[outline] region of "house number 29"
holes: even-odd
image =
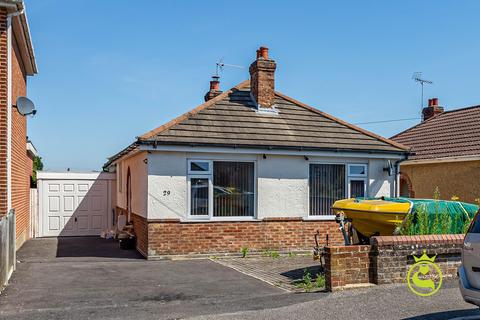
[[[170,194],[170,190],[164,190],[163,192],[163,196],[169,196]]]

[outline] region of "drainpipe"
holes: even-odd
[[[7,167],[7,211],[9,212],[12,208],[12,199],[11,176],[11,168],[12,146],[12,105],[13,101],[12,96],[12,59],[11,55],[12,47],[12,18],[19,15],[23,14],[23,10],[17,11],[7,14],[7,157],[6,161]]]

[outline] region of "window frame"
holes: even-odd
[[[368,165],[366,164],[348,163],[347,166],[347,176],[350,177],[367,177],[368,175]],[[351,174],[350,172],[350,168],[354,166],[360,166],[364,167],[364,174]]]
[[[213,175],[213,162],[212,160],[196,159],[188,159],[187,164],[187,174],[190,175]],[[207,171],[199,171],[191,170],[191,163],[195,163],[196,162],[204,162],[208,163],[209,167],[209,170]]]
[[[348,176],[347,178],[348,182],[347,184],[348,194],[348,198],[352,198],[351,191],[351,186],[350,182],[353,181],[363,181],[364,183],[364,197],[366,197],[368,196],[367,189],[367,183],[368,179],[365,177]]]
[[[195,174],[187,176],[187,188],[188,198],[187,196],[188,202],[187,206],[188,214],[188,219],[193,220],[201,220],[210,219],[212,215],[213,211],[213,180],[213,174],[208,175],[206,174],[201,175]],[[192,215],[191,212],[191,179],[208,179],[208,215]]]
[[[249,221],[257,219],[258,198],[257,179],[257,160],[239,159],[187,159],[187,220],[196,221]],[[253,216],[229,216],[225,217],[219,216],[213,216],[214,208],[213,209],[214,201],[213,197],[214,195],[213,185],[214,175],[214,162],[244,162],[253,163],[254,197]],[[191,215],[191,178],[204,178],[208,176],[209,182],[209,214],[200,216],[196,215]],[[190,173],[190,162],[209,162],[209,173],[204,172],[198,173]]]
[[[368,196],[368,164],[362,163],[357,163],[325,161],[309,161],[307,168],[308,172],[307,185],[307,192],[306,196],[307,210],[306,220],[334,220],[336,215],[311,215],[310,212],[310,165],[343,165],[345,168],[345,192],[344,197],[349,199],[350,195],[350,180],[365,180],[365,195]],[[365,170],[365,174],[360,175],[356,174],[350,175],[350,166],[364,166]]]

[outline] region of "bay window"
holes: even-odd
[[[190,218],[231,217],[253,217],[255,210],[255,191],[254,162],[213,161],[203,160],[188,160],[189,204],[189,214]]]

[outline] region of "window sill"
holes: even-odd
[[[335,215],[325,215],[321,216],[308,216],[303,218],[303,220],[308,221],[334,221],[335,219]]]
[[[208,218],[198,219],[192,218],[182,219],[181,222],[192,223],[198,223],[219,222],[258,222],[262,221],[253,217],[214,217],[212,218]]]

